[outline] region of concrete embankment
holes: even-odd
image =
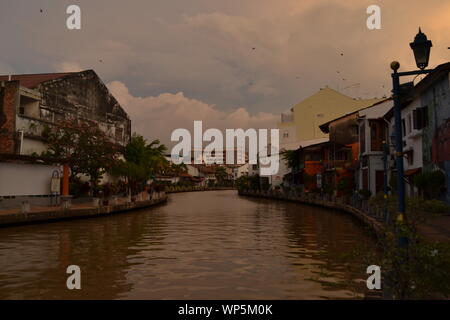
[[[120,213],[140,209],[148,208],[163,203],[167,201],[167,194],[161,194],[161,196],[149,200],[135,201],[129,201],[126,199],[117,199],[116,204],[102,205],[95,205],[91,203],[78,204],[74,204],[68,209],[63,209],[60,207],[36,207],[25,213],[18,210],[0,210],[0,227],[6,226],[47,222],[63,220],[97,217]]]
[[[372,217],[368,215],[363,211],[349,205],[332,201],[329,201],[321,199],[317,199],[311,196],[306,195],[296,196],[289,196],[284,194],[280,192],[276,193],[267,192],[239,191],[239,195],[246,196],[264,198],[288,201],[323,207],[329,209],[342,211],[350,214],[364,225],[368,227],[378,236],[385,234],[386,230],[383,224]]]
[[[236,188],[234,187],[176,187],[174,188],[168,188],[164,191],[167,193],[172,193],[191,192],[209,191],[228,190],[236,190]]]

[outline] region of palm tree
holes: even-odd
[[[129,193],[133,194],[137,192],[139,188],[139,184],[143,184],[152,177],[156,177],[156,174],[163,172],[168,165],[168,162],[165,158],[164,154],[167,149],[159,140],[155,140],[148,144],[142,136],[134,133],[131,140],[125,148],[124,155],[125,161],[120,161],[113,171],[116,175],[125,177],[127,179],[129,187]]]
[[[181,175],[183,173],[187,173],[188,171],[188,169],[185,163],[181,163],[179,164],[171,164],[170,169],[173,173],[177,176]]]

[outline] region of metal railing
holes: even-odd
[[[387,203],[379,204],[375,204],[356,193],[349,195],[337,197],[329,194],[321,193],[310,193],[297,190],[290,190],[286,191],[280,190],[252,190],[248,189],[243,191],[267,197],[284,199],[289,200],[296,200],[307,203],[322,204],[327,207],[333,204],[337,207],[342,206],[350,207],[355,209],[380,223],[387,224],[391,224],[391,216],[387,208]]]

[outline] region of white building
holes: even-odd
[[[390,98],[358,111],[358,116],[357,116],[359,127],[360,162],[356,180],[359,189],[369,190],[373,195],[383,191],[384,185],[384,171],[383,150],[385,142],[390,142],[387,140],[387,124],[383,117],[393,106],[393,102]]]
[[[403,151],[404,155],[403,159],[404,173],[407,183],[405,187],[406,196],[411,197],[417,195],[418,190],[414,185],[414,176],[422,171],[423,163],[422,129],[427,125],[424,122],[426,116],[425,115],[421,106],[420,97],[415,97],[413,100],[403,104],[401,111],[402,125]],[[384,116],[389,122],[389,137],[395,137],[395,122],[393,110],[391,110]],[[391,141],[391,154],[394,154],[394,147],[395,141]],[[395,157],[392,157],[392,161],[394,161]]]
[[[233,179],[236,180],[242,176],[248,176],[249,174],[249,168],[251,165],[247,163],[246,164],[239,166],[235,166],[233,169]]]

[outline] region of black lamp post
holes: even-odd
[[[405,184],[404,177],[403,154],[403,142],[402,127],[401,110],[400,87],[399,77],[403,76],[407,76],[423,74],[428,74],[433,70],[424,70],[428,65],[430,53],[430,48],[432,47],[432,43],[420,29],[413,42],[409,44],[413,51],[417,66],[420,70],[404,72],[397,72],[400,67],[400,63],[396,61],[392,62],[391,64],[393,84],[393,91],[392,89],[394,104],[395,130],[395,150],[397,175],[398,207],[397,221],[401,223],[404,221],[405,215]]]
[[[432,42],[431,41],[427,39],[426,35],[422,32],[420,28],[419,27],[419,32],[415,37],[414,42],[410,43],[410,46],[414,53],[415,58],[417,67],[422,70],[428,66],[429,58],[430,54],[430,50],[432,46]]]

